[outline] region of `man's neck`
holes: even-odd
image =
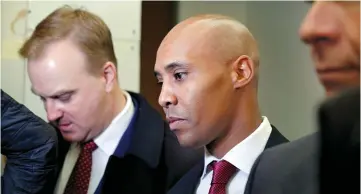
[[[123,110],[127,102],[127,99],[123,91],[119,88],[117,88],[112,96],[113,99],[112,100],[113,103],[110,108],[112,115],[112,120]]]
[[[262,121],[262,117],[259,110],[258,104],[256,100],[251,101],[247,100],[242,102],[238,107],[240,107],[236,111],[231,121],[227,126],[228,129],[224,129],[224,133],[220,135],[220,136],[207,146],[208,151],[214,156],[218,158],[221,158],[235,146],[241,142],[251,134],[261,125]]]
[[[123,91],[119,88],[117,88],[110,94],[106,100],[107,100],[106,108],[104,110],[103,115],[103,123],[101,128],[102,130],[95,136],[97,136],[100,134],[109,127],[109,126],[117,115],[124,109],[127,101],[127,99]]]

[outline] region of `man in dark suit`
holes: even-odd
[[[320,178],[320,190],[322,194],[334,192],[341,193],[360,194],[360,88],[356,88],[342,93],[342,94],[328,100],[322,104],[319,112],[321,143]]]
[[[359,94],[354,92],[325,102],[318,111],[320,132],[280,146],[267,150],[257,159],[252,170],[245,194],[279,194],[283,193],[302,194],[329,193],[328,191],[339,191],[343,193],[360,193],[351,189],[350,184],[355,183],[347,173],[353,171],[359,173],[359,162],[356,166],[359,151],[351,149],[359,146],[359,101]],[[328,97],[338,95],[348,88],[360,88],[360,1],[339,1],[315,1],[308,13],[301,27],[300,32],[301,39],[311,47],[316,70],[319,78],[325,89]],[[352,158],[353,162],[347,160]],[[321,177],[321,185],[319,177]]]
[[[18,53],[28,60],[28,72],[32,87],[32,91],[43,100],[48,119],[59,131],[61,138],[60,142],[58,179],[54,185],[54,193],[59,194],[63,193],[70,194],[107,193],[132,194],[136,193],[149,194],[158,194],[165,193],[194,163],[195,159],[199,158],[200,154],[195,151],[181,148],[175,136],[170,130],[159,114],[138,94],[122,90],[118,84],[116,60],[110,30],[101,18],[87,11],[63,7],[54,11],[39,23],[32,35],[24,44]]]
[[[219,15],[203,15],[189,18],[176,26],[169,32],[162,42],[158,50],[155,67],[155,75],[162,87],[159,102],[163,108],[169,122],[171,130],[175,132],[179,141],[182,146],[196,148],[204,147],[205,156],[167,193],[174,194],[208,193],[212,194],[235,193],[243,193],[244,188],[253,162],[264,149],[287,141],[269,121],[267,117],[261,115],[258,104],[257,93],[259,61],[258,50],[255,39],[245,26],[231,18]]]

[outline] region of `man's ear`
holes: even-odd
[[[237,59],[232,65],[233,70],[232,77],[233,84],[235,89],[244,87],[246,85],[253,79],[255,69],[254,64],[252,60],[249,56],[243,55],[238,58]]]
[[[108,61],[103,65],[102,72],[103,79],[105,83],[105,88],[106,92],[110,92],[116,84],[117,80],[117,70],[113,62]]]

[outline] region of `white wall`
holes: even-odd
[[[1,48],[2,46],[1,55],[1,88],[5,91],[9,93],[14,98],[20,102],[24,102],[24,87],[25,77],[24,75],[25,71],[24,67],[25,65],[24,61],[20,59],[17,55],[17,50],[21,44],[21,35],[23,35],[25,30],[26,22],[24,19],[21,19],[13,25],[13,30],[17,33],[15,34],[12,33],[11,24],[14,20],[18,12],[27,7],[27,2],[15,1],[11,2],[7,1],[3,1],[1,9]]]
[[[198,2],[184,1],[179,2],[178,17],[178,22],[192,15],[207,13],[217,13],[232,16],[247,25],[259,43],[261,65],[260,74],[259,97],[262,113],[270,119],[271,123],[277,127],[285,136],[292,140],[312,132],[316,130],[315,115],[315,106],[323,97],[323,90],[316,78],[307,47],[299,40],[298,33],[298,28],[310,5],[303,2],[292,1],[270,2],[246,1],[220,2],[208,2],[202,1]]]
[[[190,16],[198,14],[210,14],[208,13],[217,14],[221,14],[230,16],[238,19],[240,22],[245,23],[247,18],[247,14],[246,13],[247,11],[246,6],[247,2],[245,1],[223,1],[225,2],[219,1],[182,1],[178,2],[178,10],[177,17],[178,21],[184,20]]]
[[[1,45],[2,49],[1,56],[1,88],[42,118],[46,121],[46,115],[42,103],[39,98],[32,94],[30,90],[31,84],[27,75],[25,61],[19,58],[17,52],[25,38],[29,36],[31,32],[39,22],[51,12],[62,5],[67,4],[76,7],[82,7],[100,16],[108,25],[112,32],[115,50],[118,61],[118,74],[120,85],[125,89],[137,92],[140,90],[140,49],[141,15],[141,1],[114,1],[105,3],[100,1],[72,1],[68,2],[64,1],[39,1],[36,0],[32,1],[2,1],[1,14]],[[18,14],[18,12],[29,10],[32,12],[14,23],[15,35],[10,26]]]

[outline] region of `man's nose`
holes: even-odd
[[[57,120],[58,119],[62,116],[62,111],[58,108],[56,106],[53,102],[49,101],[47,101],[46,103],[45,101],[45,106],[47,114],[47,117],[48,121],[52,122]]]
[[[171,88],[167,87],[163,84],[162,89],[160,93],[158,101],[159,105],[165,108],[169,107],[171,105],[176,105],[178,103],[177,100],[177,99],[173,92]]]
[[[332,4],[329,2],[325,2],[321,1],[319,2],[314,2],[312,6],[303,21],[301,26],[299,30],[299,35],[302,41],[303,41],[307,44],[313,44],[330,41],[336,38],[337,32],[338,31],[337,26],[337,21],[334,16]]]

